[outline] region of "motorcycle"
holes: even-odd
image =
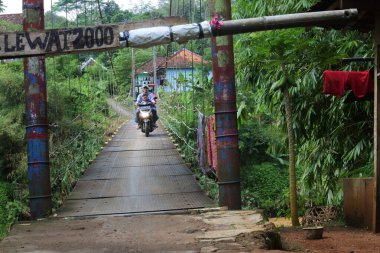
[[[138,104],[139,115],[138,119],[138,123],[140,127],[142,132],[145,133],[145,136],[148,137],[151,131],[152,132],[154,129],[154,124],[153,115],[152,111],[153,103],[152,103],[148,101],[142,101],[142,102]]]

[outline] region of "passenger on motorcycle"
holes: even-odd
[[[157,127],[156,122],[158,119],[157,110],[155,104],[156,102],[153,93],[149,92],[148,87],[149,86],[144,86],[142,89],[142,93],[138,95],[136,102],[136,106],[144,101],[149,101],[153,104],[152,106],[152,110],[154,127]],[[136,129],[139,129],[140,127],[138,123],[139,114],[139,110],[137,108],[136,112],[136,116],[135,121],[137,124]]]

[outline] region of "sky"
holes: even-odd
[[[143,3],[148,4],[152,4],[156,6],[158,5],[158,0],[115,0],[115,2],[119,5],[121,9],[125,10],[126,9],[130,10],[134,8],[137,5]],[[6,7],[5,6],[5,11],[1,13],[0,14],[5,14],[22,13],[22,0],[3,0],[3,2]],[[50,10],[51,8],[51,1],[53,1],[53,5],[57,0],[44,0],[44,6],[45,12]]]

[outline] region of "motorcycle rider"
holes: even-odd
[[[137,98],[136,103],[141,103],[142,99],[142,95],[144,94],[148,94],[148,96],[149,100],[155,103],[155,99],[153,98],[155,98],[153,93],[149,91],[149,89],[147,85],[146,85],[142,87],[142,93],[139,94]]]
[[[142,89],[142,93],[139,94],[136,101],[136,106],[139,104],[143,101],[145,96],[147,100],[144,101],[149,101],[153,104],[152,106],[153,122],[153,126],[156,127],[157,127],[156,122],[158,119],[157,110],[155,105],[156,103],[155,99],[155,95],[151,92],[149,92],[148,86],[144,86]],[[138,123],[139,114],[139,110],[137,108],[136,112],[136,116],[135,121],[137,124],[136,129],[139,129],[140,127]]]

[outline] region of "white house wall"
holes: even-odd
[[[166,72],[166,86],[165,84],[164,88],[165,91],[184,90],[184,87],[178,84],[177,80],[178,80],[180,73],[188,80],[187,85],[187,86],[191,86],[192,84],[192,74],[196,75],[196,70],[194,70],[193,72],[191,68],[179,68],[177,69],[167,69]]]

